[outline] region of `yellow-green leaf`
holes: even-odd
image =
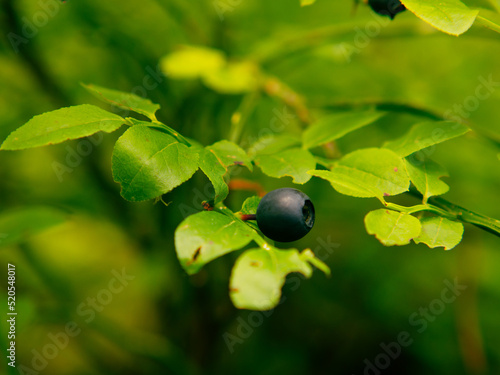
[[[408,244],[413,239],[419,235],[421,231],[421,225],[418,219],[408,214],[385,209],[379,209],[369,212],[365,217],[365,226],[368,233],[375,236],[384,246],[404,245]]]

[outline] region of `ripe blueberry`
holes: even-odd
[[[270,192],[263,197],[258,206],[256,214],[257,223],[263,234],[273,240],[281,242],[289,242],[297,240],[303,237],[310,231],[314,224],[315,216],[314,207],[309,197],[299,190],[290,188],[282,188]]]
[[[405,7],[399,0],[369,0],[368,3],[372,9],[374,11],[379,14],[387,16],[394,20],[395,15],[407,9]]]

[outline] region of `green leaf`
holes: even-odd
[[[159,105],[147,99],[134,94],[111,89],[106,88],[91,84],[87,85],[82,83],[82,86],[99,99],[112,105],[120,108],[141,114],[153,120],[156,119],[155,114],[160,107]]]
[[[419,236],[414,239],[415,243],[424,243],[431,248],[440,247],[444,247],[445,250],[449,250],[453,248],[461,242],[464,229],[462,224],[458,222],[452,221],[442,217],[430,217],[421,219],[422,230]]]
[[[424,202],[426,202],[430,196],[434,196],[441,195],[445,193],[449,190],[449,186],[447,184],[440,180],[441,177],[448,176],[447,171],[440,165],[429,159],[419,160],[415,155],[415,157],[410,156],[406,158],[406,166],[411,180],[416,187],[424,197]]]
[[[315,0],[300,0],[301,7],[302,6],[307,6],[315,3],[317,1]]]
[[[357,197],[377,197],[382,200],[384,196],[396,195],[404,192],[408,190],[410,184],[410,180],[405,167],[404,161],[390,150],[374,148],[358,150],[346,155],[333,167],[331,171],[317,170],[308,172],[312,175],[329,181],[335,190],[342,194]]]
[[[142,201],[154,198],[166,193],[189,179],[198,169],[198,153],[194,150],[179,142],[169,135],[144,126],[133,126],[124,133],[115,144],[112,160],[113,179],[121,184],[121,196],[130,201]]]
[[[76,106],[68,107],[45,113],[34,117],[21,127],[11,133],[3,143],[0,149],[5,150],[17,150],[56,144],[66,141],[89,136],[101,131],[109,133],[116,130],[125,122],[123,118],[119,116],[92,105],[85,104]]]
[[[182,49],[174,52],[161,59],[160,64],[163,71],[172,79],[194,79],[199,78],[211,72],[216,71],[223,67],[226,63],[226,59],[224,54],[221,51],[204,47],[190,46],[186,46]]]
[[[254,91],[257,87],[257,69],[254,64],[247,62],[236,62],[230,63],[219,69],[210,71],[203,75],[202,79],[205,85],[218,92],[224,94],[239,94]]]
[[[204,211],[187,217],[177,228],[175,234],[175,245],[178,258],[182,266],[188,274],[192,274],[196,273],[206,264],[214,259],[245,246],[258,234],[252,229],[244,223],[217,212],[213,211]]]
[[[267,155],[276,153],[292,147],[299,146],[301,142],[299,138],[296,136],[288,134],[282,134],[278,135],[274,135],[263,137],[257,140],[248,150],[248,154],[252,157],[256,155]]]
[[[256,214],[257,209],[260,202],[262,198],[258,196],[254,196],[247,198],[243,203],[242,208],[240,212],[243,214]]]
[[[230,166],[237,165],[245,166],[251,171],[254,169],[250,159],[242,148],[231,142],[223,140],[205,148],[200,156],[200,168],[207,176],[213,184],[215,191],[215,203],[222,201],[227,197],[229,190],[224,178]]]
[[[15,244],[24,241],[29,237],[56,225],[60,224],[66,221],[67,215],[61,211],[50,207],[31,207],[29,208],[19,208],[7,211],[1,213],[0,218],[0,247]]]
[[[305,184],[311,177],[307,172],[315,168],[316,162],[314,158],[310,152],[306,150],[298,148],[295,148],[269,155],[260,155],[255,158],[255,163],[261,168],[262,172],[271,177],[278,178],[289,176],[293,178],[293,182],[297,184]]]
[[[384,147],[392,150],[401,157],[405,157],[415,152],[462,135],[470,131],[470,129],[466,126],[457,122],[445,121],[440,122],[430,121],[416,124],[402,137],[385,143]]]
[[[351,132],[374,122],[380,118],[384,113],[369,111],[371,112],[355,112],[339,113],[327,116],[321,119],[307,128],[303,134],[303,142],[304,148],[312,148],[338,139]]]
[[[420,234],[421,228],[420,220],[408,214],[385,209],[379,209],[369,212],[365,217],[365,226],[368,233],[375,236],[384,246],[404,245],[408,244],[410,240],[415,238]]]
[[[439,30],[449,34],[457,36],[467,31],[473,24],[479,11],[468,8],[465,4],[458,0],[400,0],[405,7],[423,20]]]
[[[253,249],[245,251],[237,260],[233,268],[230,281],[230,296],[234,306],[241,309],[264,310],[268,310],[274,308],[279,302],[281,295],[281,289],[285,281],[286,275],[292,272],[299,272],[309,278],[312,273],[312,267],[307,261],[302,259],[297,249],[283,250],[279,250],[275,248],[270,248],[269,250],[261,249]]]

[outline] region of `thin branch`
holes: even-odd
[[[454,204],[440,197],[434,197],[429,199],[429,203],[443,209],[460,221],[471,224],[497,236],[500,237],[500,220],[495,219],[469,210]],[[410,189],[409,195],[410,194],[420,199],[423,198],[421,194],[414,189]]]

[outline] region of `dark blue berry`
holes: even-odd
[[[376,13],[390,17],[393,20],[396,14],[406,10],[405,6],[398,0],[369,0],[368,3],[370,6]]]
[[[299,190],[290,188],[282,188],[270,192],[263,197],[258,206],[256,214],[257,223],[263,234],[273,240],[281,242],[288,242],[295,241],[303,237],[310,231],[314,224],[315,216],[314,207],[309,197]]]

